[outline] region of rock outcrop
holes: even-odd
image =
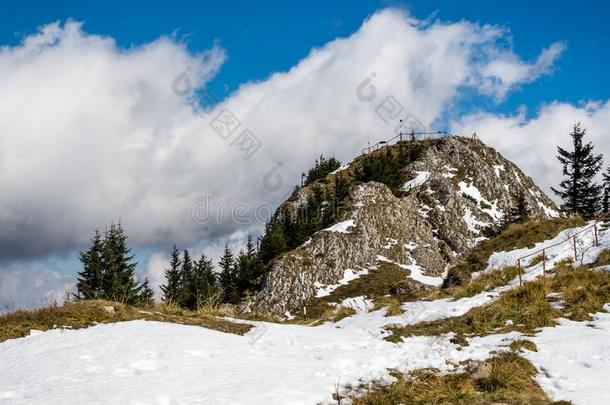
[[[326,286],[339,284],[346,274],[356,274],[371,267],[379,260],[390,261],[410,270],[416,281],[427,283],[439,277],[458,255],[485,238],[485,228],[500,222],[516,204],[519,195],[526,201],[531,217],[544,218],[558,216],[557,207],[518,167],[479,141],[455,137],[449,137],[429,142],[419,157],[402,169],[406,180],[398,197],[384,184],[375,182],[361,183],[354,182],[350,192],[350,206],[342,215],[343,221],[316,233],[303,245],[276,258],[272,263],[253,305],[259,310],[282,315],[291,311],[300,310]],[[303,188],[280,208],[296,209],[305,202],[311,186]],[[367,155],[354,160],[345,171],[345,176],[355,173]],[[328,176],[343,175],[339,171]]]

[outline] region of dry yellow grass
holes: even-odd
[[[485,362],[484,366],[489,371],[484,375],[476,375],[474,366],[469,372],[443,374],[433,370],[420,370],[404,375],[397,375],[398,381],[388,386],[376,386],[369,390],[362,396],[353,395],[351,399],[353,405],[382,405],[449,404],[461,404],[468,405],[501,403],[508,404],[548,404],[552,403],[533,378],[537,371],[533,365],[513,352],[506,352],[498,355]]]
[[[63,305],[51,305],[35,310],[18,310],[0,316],[0,342],[10,339],[27,336],[32,329],[39,330],[47,330],[55,328],[67,328],[76,329],[88,327],[98,323],[110,323],[140,319],[175,323],[199,326],[228,333],[245,334],[252,326],[229,322],[201,312],[192,312],[169,306],[161,305],[152,308],[142,309],[113,302],[98,300],[71,301]]]

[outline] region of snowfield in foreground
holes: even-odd
[[[0,401],[4,404],[134,404],[166,405],[193,404],[209,405],[224,404],[248,404],[273,405],[331,403],[335,383],[354,383],[389,378],[386,368],[397,368],[405,371],[425,367],[434,367],[444,370],[453,368],[446,362],[456,363],[469,359],[483,360],[489,357],[490,351],[509,345],[519,334],[499,335],[472,339],[469,346],[461,349],[449,342],[450,336],[410,338],[398,345],[383,341],[379,336],[347,324],[340,328],[329,325],[314,327],[257,323],[257,327],[244,337],[191,326],[145,321],[131,321],[76,330],[53,330],[0,344],[0,363],[3,371],[0,377]]]
[[[610,314],[606,313],[595,314],[593,322],[576,322],[564,319],[560,319],[560,325],[554,328],[545,328],[533,338],[528,338],[538,346],[538,352],[526,352],[525,357],[534,363],[540,372],[536,379],[545,392],[554,400],[568,400],[576,404],[605,404],[610,403],[610,391],[607,380],[610,375]],[[610,311],[610,305],[606,304],[605,309]]]
[[[473,296],[454,301],[447,299],[403,303],[404,315],[385,317],[385,310],[367,312],[370,303],[361,296],[346,301],[360,309],[356,315],[316,327],[258,322],[247,322],[255,327],[243,337],[193,326],[144,321],[135,321],[95,326],[80,330],[54,330],[0,343],[0,404],[22,405],[63,404],[194,405],[253,404],[270,405],[331,403],[334,386],[391,380],[388,368],[405,372],[422,368],[455,370],[460,362],[468,360],[485,360],[494,352],[505,350],[511,342],[522,337],[517,333],[470,338],[468,347],[460,347],[449,342],[453,335],[411,337],[398,344],[386,342],[384,326],[390,324],[405,325],[463,315],[471,309],[494,301],[501,293],[519,285],[517,278],[507,285]],[[523,354],[541,371],[536,380],[554,400],[567,399],[578,405],[610,403],[606,380],[610,373],[610,314],[601,313],[591,322],[561,321],[556,328],[543,328],[536,336],[528,338],[536,343],[539,351]],[[517,257],[535,250],[522,249],[517,251],[495,253],[490,260],[488,269],[514,263]],[[572,247],[563,245],[548,252],[549,266],[574,254]],[[610,231],[600,233],[601,246],[587,251],[584,263],[592,262],[603,248],[610,248]],[[525,269],[524,279],[530,280],[542,274],[541,263]],[[549,243],[585,228],[578,228],[566,231]]]

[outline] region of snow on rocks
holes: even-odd
[[[430,172],[426,171],[416,171],[416,177],[413,179],[408,181],[402,186],[401,190],[406,192],[425,183],[429,178],[430,176]]]
[[[368,312],[375,307],[373,301],[368,299],[364,296],[357,296],[359,297],[348,298],[342,301],[341,306],[346,308],[350,308],[354,310],[358,313]]]
[[[538,206],[542,208],[547,216],[550,218],[558,218],[560,217],[560,213],[557,211],[553,209],[548,207],[543,203],[540,201],[538,201]]]
[[[377,260],[393,264],[399,267],[410,271],[408,277],[414,280],[423,284],[431,286],[438,287],[443,284],[443,277],[438,277],[428,276],[424,275],[424,269],[415,263],[410,265],[401,264],[391,260],[383,256],[377,255]]]
[[[324,231],[336,232],[341,233],[351,233],[348,229],[355,226],[355,221],[352,219],[344,221],[335,224],[328,228],[324,229]]]
[[[317,290],[316,297],[319,298],[327,296],[331,294],[335,290],[341,286],[346,285],[350,282],[364,275],[368,274],[369,270],[365,268],[358,270],[346,269],[342,278],[337,284],[329,285],[325,285],[317,282],[314,284]]]
[[[536,344],[538,352],[525,351],[524,356],[532,362],[540,371],[536,378],[542,389],[555,401],[566,400],[576,405],[601,404],[610,402],[610,393],[607,386],[607,379],[610,374],[610,320],[610,313],[597,313],[592,322],[577,322],[564,319],[559,319],[559,326],[544,328],[532,338],[527,338]],[[605,309],[610,311],[610,305],[606,304]]]

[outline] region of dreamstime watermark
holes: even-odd
[[[255,346],[258,341],[267,333],[268,329],[264,324],[260,323],[253,328],[253,330],[246,335],[247,337],[248,344],[252,346]]]
[[[323,222],[323,218],[337,217],[339,210],[339,205],[337,200],[333,199],[324,203],[317,209],[313,211],[306,206],[298,207],[286,214],[282,213],[274,214],[274,205],[267,201],[263,201],[253,204],[247,202],[242,200],[230,203],[225,201],[215,201],[212,193],[208,193],[201,200],[196,202],[193,207],[191,213],[192,219],[195,223],[203,225],[213,224],[218,225],[230,223],[241,225],[265,224],[271,221],[276,224],[290,223],[291,224],[309,224],[316,221]]]
[[[229,221],[232,223],[240,225],[265,224],[272,218],[274,210],[272,204],[265,201],[254,204],[251,204],[245,201],[239,201],[231,203],[225,202],[215,202],[212,194],[208,192],[201,201],[199,201],[193,206],[191,214],[194,222],[202,225],[213,224],[220,225]]]
[[[230,146],[239,148],[243,160],[248,160],[258,151],[262,148],[263,142],[248,128],[243,123],[230,109],[225,107],[209,123],[211,129],[222,139],[226,141],[230,141]],[[195,89],[190,78],[192,68],[188,66],[174,78],[171,84],[171,88],[174,94],[180,97],[189,97],[193,94]],[[275,193],[281,190],[284,184],[284,179],[280,171],[282,163],[277,161],[264,175],[262,179],[262,186],[264,190],[271,193]],[[196,98],[190,98],[189,103],[201,118],[208,119],[208,112],[201,108],[200,104]],[[204,90],[200,92],[204,100],[212,104],[214,99],[208,90]],[[197,205],[193,210],[198,210]]]
[[[248,160],[262,147],[263,143],[250,129],[245,127],[240,119],[229,109],[225,107],[217,114],[215,118],[210,121],[209,125],[220,138],[224,140],[231,141],[230,145],[238,148],[244,160]],[[194,93],[194,87],[190,79],[191,67],[189,66],[177,75],[174,79],[171,84],[172,91],[179,97],[188,97]],[[203,119],[207,118],[206,112],[200,108],[199,103],[195,100],[189,100],[191,105]],[[205,98],[210,99],[208,91],[201,92]]]
[[[377,75],[374,71],[368,76],[357,86],[356,93],[358,99],[365,103],[375,103],[374,110],[376,114],[385,124],[393,126],[395,133],[419,133],[426,132],[426,128],[412,113],[403,114],[405,108],[397,99],[393,94],[387,95],[379,102],[377,87],[372,83]],[[400,118],[402,115],[404,118]]]

